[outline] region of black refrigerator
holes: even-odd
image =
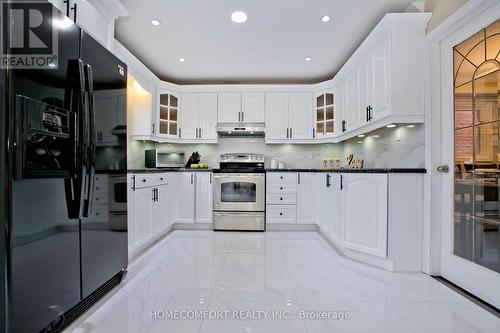
[[[63,14],[55,10],[52,19],[66,22],[57,32],[58,67],[42,69],[2,69],[0,76],[0,100],[1,110],[0,139],[0,185],[2,193],[0,204],[1,221],[0,225],[1,283],[1,333],[58,332],[120,282],[125,277],[128,260],[126,187],[126,100],[127,66],[74,23],[70,24]],[[96,180],[100,177],[108,178],[107,187],[96,194]],[[109,204],[98,206],[94,200],[99,197],[108,199]],[[102,136],[115,138],[111,144],[99,141]],[[5,50],[10,45],[4,40]]]

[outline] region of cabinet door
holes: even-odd
[[[160,136],[176,137],[179,136],[179,110],[180,106],[178,94],[160,89],[158,89],[157,98],[157,103],[156,128],[155,133]]]
[[[200,95],[196,93],[188,93],[182,95],[182,105],[181,124],[180,124],[182,139],[198,139],[198,130],[200,123]]]
[[[346,80],[346,111],[343,115],[343,120],[347,122],[345,126],[346,132],[355,129],[357,125],[359,105],[358,88],[358,79],[357,72],[355,71],[349,74]]]
[[[148,242],[153,237],[153,188],[144,188],[142,189],[137,189],[131,192],[131,208],[132,212],[131,227],[132,232],[131,235],[131,247],[134,249]]]
[[[217,138],[216,126],[217,126],[217,93],[202,93],[199,100],[200,102],[199,116],[200,118],[200,128],[199,132],[201,139],[206,140],[216,140]]]
[[[218,93],[218,123],[233,123],[241,121],[241,93]]]
[[[358,105],[359,109],[354,110],[358,115],[357,122],[360,126],[368,122],[368,114],[367,107],[371,104],[372,98],[372,63],[369,55],[368,58],[363,60],[358,69],[358,101],[359,99]]]
[[[195,175],[196,180],[195,183],[195,195],[196,217],[195,223],[212,223],[213,199],[213,188],[212,181],[213,177],[211,172],[196,172]]]
[[[244,122],[265,122],[265,93],[243,93],[241,99],[242,97],[242,110],[243,114],[242,114]]]
[[[388,105],[389,83],[390,59],[389,48],[389,44],[390,40],[388,35],[380,40],[375,47],[371,55],[372,75],[373,79],[372,80],[373,92],[371,105],[372,109],[372,114],[373,120],[381,118],[389,114],[389,109]]]
[[[315,199],[316,191],[316,181],[314,173],[297,173],[297,198],[296,202],[297,208],[297,223],[310,224],[315,223],[316,197]]]
[[[194,173],[190,172],[180,172],[175,175],[176,191],[176,200],[175,215],[174,222],[179,223],[194,223],[195,207],[194,202],[195,196],[194,187]]]
[[[127,115],[130,119],[127,124],[129,133],[133,136],[148,136],[154,134],[155,128],[155,120],[153,116],[154,105],[153,102],[153,97],[157,94],[144,89],[133,83],[138,82],[129,78],[127,84]]]
[[[318,227],[326,234],[328,235],[329,225],[329,216],[331,208],[331,205],[328,204],[329,200],[329,196],[331,192],[330,189],[327,185],[328,180],[327,173],[317,173],[316,176],[316,219]]]
[[[314,101],[315,109],[314,115],[315,125],[315,133],[313,133],[313,136],[323,137],[328,136],[332,136],[335,131],[335,118],[337,118],[334,105],[335,100],[334,95],[332,90],[321,92],[315,94],[315,103]]]
[[[329,189],[327,206],[329,206],[328,211],[329,226],[328,230],[330,238],[339,245],[341,245],[341,232],[342,228],[341,209],[341,199],[340,174],[336,173],[331,174],[330,183],[331,185]]]
[[[312,111],[312,97],[311,93],[290,93],[289,96],[289,107],[290,139],[312,139],[312,120],[313,116]]]
[[[266,105],[265,107],[266,111],[265,115],[266,121],[266,139],[288,139],[289,116],[288,107],[288,93],[267,93],[266,96]]]
[[[361,252],[381,257],[387,257],[387,174],[341,174],[342,178],[343,188],[341,192],[341,214],[343,223],[342,242],[344,247]]]
[[[169,202],[169,192],[168,185],[158,186],[157,200],[153,205],[153,221],[154,221],[153,225],[154,235],[162,234],[169,225],[169,214],[168,210]]]

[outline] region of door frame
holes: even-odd
[[[450,276],[446,273],[452,269],[460,271],[471,279],[485,281],[488,286],[495,286],[490,283],[498,279],[498,274],[486,268],[449,254],[451,238],[450,212],[449,208],[453,206],[452,202],[445,202],[443,198],[450,195],[449,190],[453,176],[453,171],[447,174],[437,172],[437,166],[445,164],[453,166],[453,149],[443,149],[442,145],[449,141],[453,129],[450,121],[453,110],[453,88],[452,47],[471,36],[499,18],[500,4],[497,0],[469,0],[465,5],[427,35],[427,71],[428,75],[426,85],[426,166],[428,173],[425,182],[425,190],[424,207],[425,220],[424,225],[424,237],[423,270],[426,274],[443,276],[468,291],[496,307],[500,307],[500,300],[493,297],[495,293],[491,290],[487,293],[482,292],[480,286],[472,285],[467,283],[467,278],[459,278]]]

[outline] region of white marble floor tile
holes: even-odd
[[[394,273],[352,261],[340,256],[315,232],[267,232],[261,233],[194,231],[174,231],[152,248],[142,254],[131,264],[125,281],[68,328],[65,333],[144,333],[247,332],[328,333],[336,332],[415,333],[466,333],[500,333],[500,320],[424,273]],[[204,317],[188,318],[161,318],[161,311],[177,311],[183,313],[201,311],[268,311],[268,318],[243,319],[230,313],[223,319],[217,320]],[[336,313],[337,318],[322,319],[300,316],[313,313]],[[273,315],[286,317],[287,319],[273,319]],[[350,319],[338,320],[347,313]]]

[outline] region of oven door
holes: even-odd
[[[257,174],[245,173],[247,174],[228,173],[214,174],[214,211],[246,211],[261,212],[265,210],[265,174],[261,173]]]

